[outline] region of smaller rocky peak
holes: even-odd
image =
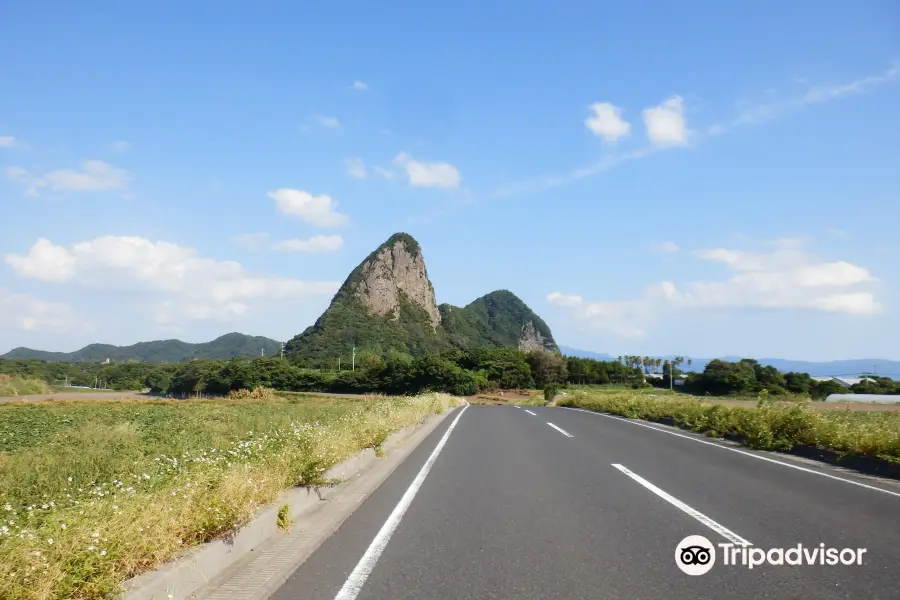
[[[523,351],[542,350],[547,350],[550,345],[535,327],[533,321],[529,320],[523,325],[521,335],[518,341],[518,348]]]
[[[409,302],[423,309],[428,316],[432,329],[436,330],[441,320],[436,303],[433,287],[429,279],[420,246],[416,240],[406,233],[398,233],[393,235],[367,258],[358,268],[358,276],[352,290],[370,313],[381,316],[390,316],[394,319],[399,318],[401,301],[405,298]]]

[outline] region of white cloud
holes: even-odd
[[[881,86],[891,83],[900,77],[900,67],[896,64],[877,75],[866,76],[846,83],[808,87],[804,93],[779,100],[777,93],[770,91],[766,94],[771,100],[758,104],[743,105],[736,117],[726,124],[715,124],[706,131],[711,135],[720,135],[738,127],[757,124],[784,116],[810,105],[833,101],[849,95],[869,93]],[[805,80],[799,80],[798,84],[806,84]]]
[[[63,169],[52,171],[43,176],[49,187],[58,190],[91,191],[101,191],[125,188],[130,177],[127,171],[116,168],[102,161],[96,160],[87,160],[82,163],[82,171]]]
[[[317,235],[309,239],[291,239],[282,241],[273,245],[272,249],[278,251],[310,253],[320,253],[338,251],[343,246],[343,238],[339,235]]]
[[[327,195],[314,196],[305,191],[295,189],[283,188],[268,193],[269,197],[275,200],[277,207],[282,213],[294,216],[320,227],[337,227],[345,225],[349,219],[346,215],[337,212],[337,202]]]
[[[457,168],[447,162],[422,162],[417,160],[405,153],[399,153],[393,160],[394,164],[404,169],[407,177],[408,185],[412,187],[455,188],[459,186],[461,177]]]
[[[364,82],[358,80],[356,81],[355,81],[353,85],[352,84],[353,89],[360,91],[364,91],[368,89],[368,84]]]
[[[290,299],[333,294],[340,284],[334,282],[309,282],[291,278],[247,272],[240,263],[200,257],[193,248],[131,236],[103,236],[68,247],[57,245],[46,239],[39,239],[26,255],[10,254],[5,257],[6,262],[21,276],[46,282],[86,286],[94,290],[138,292],[151,303],[159,322],[168,323],[179,320],[228,319],[248,313],[253,302],[276,299]]]
[[[19,146],[20,142],[15,137],[11,136],[0,136],[0,148],[13,148]]]
[[[0,288],[0,329],[16,329],[26,331],[66,332],[80,330],[86,330],[90,328],[90,323],[76,313],[68,304],[42,300],[29,295],[10,292]]]
[[[318,115],[316,118],[319,124],[327,128],[335,129],[340,128],[340,122],[338,118],[328,116]]]
[[[581,297],[554,292],[548,295],[547,302],[568,309],[577,317],[596,327],[613,331],[623,336],[639,335],[665,311],[697,309],[794,309],[844,313],[855,315],[870,315],[879,313],[883,309],[870,289],[878,281],[863,267],[844,261],[826,261],[800,248],[795,238],[791,243],[777,241],[779,248],[771,252],[758,252],[720,248],[694,251],[694,256],[704,261],[722,264],[732,272],[725,280],[687,282],[680,285],[667,281],[648,286],[639,298],[627,300],[588,302]]]
[[[59,191],[105,191],[126,189],[131,177],[128,171],[114,167],[107,163],[97,160],[87,160],[82,162],[82,170],[62,169],[51,171],[41,176],[34,176],[21,167],[8,167],[5,171],[6,177],[12,181],[28,186],[27,195],[37,195],[39,189],[48,188]]]
[[[810,88],[803,96],[801,101],[805,104],[809,104],[829,101],[848,94],[855,94],[868,92],[873,88],[892,81],[900,75],[900,66],[895,64],[880,75],[864,77],[848,83],[829,86],[821,86]]]
[[[15,166],[11,166],[4,169],[4,174],[8,180],[19,183],[28,183],[30,180],[28,171],[21,167]]]
[[[674,253],[678,252],[680,248],[676,243],[671,241],[667,241],[654,247],[655,252],[668,253]]]
[[[391,180],[396,177],[396,173],[389,169],[379,166],[374,166],[373,170],[375,174],[387,180]]]
[[[270,243],[270,234],[263,232],[237,235],[232,238],[232,242],[245,249],[256,251],[267,249],[272,251],[287,252],[318,253],[335,251],[341,248],[344,240],[338,235],[316,235],[309,239],[291,239]]]
[[[567,295],[557,292],[553,292],[547,295],[547,301],[551,304],[571,308],[582,306],[584,303],[583,297],[576,295]]]
[[[269,238],[269,234],[264,232],[241,234],[233,237],[231,241],[240,247],[249,250],[260,250],[264,248],[268,242]]]
[[[128,141],[120,140],[115,142],[111,145],[111,149],[116,152],[126,152],[130,150],[132,146]]]
[[[591,165],[574,169],[565,173],[543,176],[533,179],[498,184],[489,195],[495,198],[500,198],[537,193],[553,187],[568,185],[584,178],[598,175],[614,169],[626,163],[649,156],[661,150],[686,143],[688,132],[683,116],[680,96],[674,96],[657,108],[674,109],[677,100],[677,114],[650,112],[651,120],[657,138],[677,140],[672,142],[652,143],[645,147],[622,153],[609,153]],[[837,100],[853,93],[867,93],[900,78],[900,68],[896,64],[879,75],[865,77],[849,83],[827,87],[811,88],[809,92],[798,98],[780,103],[773,102],[745,109],[731,122],[713,125],[705,129],[706,135],[713,136],[729,133],[739,125],[746,125],[784,116],[793,110],[801,109],[813,103]],[[644,111],[644,121],[647,126],[647,111]]]
[[[676,95],[671,97],[658,106],[645,109],[642,114],[648,139],[653,143],[659,145],[680,145],[686,143],[687,132],[683,108],[683,99]]]
[[[345,160],[345,170],[348,176],[354,179],[365,179],[367,176],[367,171],[364,162],[359,158],[349,158]]]
[[[630,338],[641,337],[645,332],[642,326],[638,324],[645,319],[650,308],[648,302],[640,301],[587,302],[580,296],[562,294],[558,292],[553,292],[547,295],[547,303],[569,309],[576,317],[585,321],[591,326],[598,329],[607,329],[624,338]]]
[[[590,107],[592,115],[585,119],[585,126],[595,135],[602,138],[608,142],[614,142],[628,135],[630,131],[631,125],[622,118],[622,109],[610,103],[593,103]]]

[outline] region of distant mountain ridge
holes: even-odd
[[[759,364],[772,366],[783,372],[798,372],[807,373],[812,376],[832,377],[841,376],[858,376],[863,373],[875,374],[887,377],[900,378],[900,361],[884,359],[849,359],[833,361],[804,361],[776,358],[757,358]],[[598,360],[614,360],[618,357],[605,354],[563,346],[559,348],[564,355],[585,358],[592,358]],[[691,358],[692,363],[689,368],[685,365],[684,370],[701,371],[712,358]],[[738,361],[741,357],[735,356],[722,356],[718,359],[730,361]],[[657,358],[669,359],[674,356],[653,356]]]
[[[113,362],[124,362],[128,360],[135,360],[141,362],[181,362],[196,358],[228,359],[238,356],[256,357],[263,353],[268,356],[280,353],[282,343],[262,336],[251,336],[235,332],[218,337],[210,342],[200,343],[188,343],[176,339],[142,342],[127,346],[119,346],[95,343],[73,352],[49,352],[22,347],[16,348],[0,357],[12,359],[37,359],[52,362],[101,362],[107,359]]]

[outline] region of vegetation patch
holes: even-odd
[[[574,407],[651,421],[671,422],[684,428],[713,437],[731,437],[739,439],[748,447],[765,450],[788,451],[799,446],[808,446],[837,452],[847,456],[867,457],[900,464],[900,412],[816,411],[809,402],[774,403],[763,400],[755,407],[726,406],[722,404],[710,403],[680,395],[663,395],[635,394],[626,392],[602,394],[581,391],[567,396],[557,403],[562,406]]]
[[[12,397],[33,394],[45,394],[51,391],[45,382],[39,379],[26,378],[4,374],[0,374],[0,397]]]
[[[289,515],[289,504],[285,504],[281,506],[277,514],[277,527],[284,531],[289,531],[292,521]]]
[[[0,404],[0,598],[7,600],[115,598],[124,580],[157,567],[197,544],[233,534],[263,506],[272,502],[281,491],[292,486],[326,484],[323,475],[332,466],[363,448],[379,446],[391,432],[418,422],[436,410],[456,404],[456,399],[440,393],[414,397],[333,399],[326,403],[300,398],[130,401],[48,401],[38,404]]]

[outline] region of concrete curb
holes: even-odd
[[[279,507],[289,504],[290,519],[295,521],[347,487],[377,460],[374,449],[367,448],[346,459],[326,472],[325,478],[343,480],[338,486],[322,488],[294,487],[280,494],[274,503],[261,509],[254,518],[231,538],[215,540],[188,551],[181,557],[156,570],[142,574],[124,582],[125,592],[119,600],[186,600],[209,583],[222,577],[229,569],[280,533],[276,523]],[[416,424],[396,431],[387,438],[381,448],[386,455],[423,429],[433,430],[455,407],[440,415],[432,414]]]

